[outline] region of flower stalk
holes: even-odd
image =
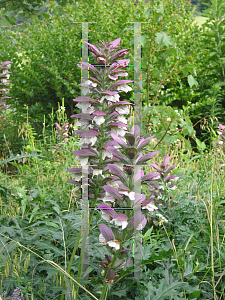
[[[141,134],[140,126],[134,125],[129,132],[125,115],[129,114],[128,106],[130,102],[119,100],[121,90],[127,92],[132,89],[127,85],[132,80],[122,80],[116,81],[119,77],[128,75],[120,68],[130,62],[126,59],[118,60],[128,53],[129,49],[123,49],[114,53],[114,50],[119,47],[120,38],[110,43],[104,42],[98,47],[87,43],[98,64],[104,64],[100,70],[96,67],[84,62],[77,64],[81,69],[90,71],[96,77],[91,77],[85,82],[80,84],[83,88],[84,95],[73,100],[77,102],[76,107],[80,108],[83,112],[71,116],[80,119],[76,125],[81,126],[83,130],[75,130],[81,137],[79,143],[83,148],[73,152],[82,167],[88,164],[88,187],[89,205],[93,208],[97,205],[99,211],[104,222],[99,225],[99,242],[101,246],[108,247],[112,255],[105,255],[104,260],[98,265],[101,269],[100,273],[103,277],[103,288],[100,300],[104,299],[109,284],[114,284],[119,277],[118,271],[125,268],[131,263],[128,253],[131,249],[125,248],[125,244],[132,244],[132,239],[140,237],[140,233],[148,221],[142,211],[147,211],[151,214],[159,208],[154,205],[160,192],[160,184],[155,182],[158,180],[173,187],[172,181],[176,181],[175,177],[167,175],[176,166],[168,167],[169,157],[165,158],[161,166],[151,165],[159,172],[145,174],[142,170],[136,168],[147,164],[159,151],[152,152],[142,155],[153,136],[144,139]],[[70,182],[77,185],[74,190],[76,196],[81,197],[77,192],[81,187],[82,168],[72,168],[67,170],[73,174],[73,178]],[[67,272],[70,273],[75,254],[81,237],[80,231],[74,247]],[[136,187],[142,184],[148,184],[150,188],[150,196],[137,192]],[[78,282],[80,282],[84,255],[80,255],[78,275]],[[91,210],[89,217],[90,224],[95,211]],[[83,239],[81,253],[84,251],[86,241]],[[79,288],[78,284],[75,290],[77,298]],[[90,90],[92,95],[88,95]],[[109,223],[107,227],[105,221]]]
[[[114,82],[120,77],[128,76],[126,72],[120,68],[127,65],[130,59],[120,59],[128,53],[129,49],[123,49],[115,52],[115,48],[119,48],[120,38],[110,43],[104,41],[98,48],[91,44],[87,43],[93,55],[96,59],[98,64],[104,63],[106,65],[99,70],[95,67],[85,62],[77,63],[82,70],[89,70],[96,77],[91,77],[79,85],[83,87],[83,96],[73,99],[77,104],[75,106],[81,109],[81,113],[71,116],[79,119],[75,126],[81,126],[83,130],[75,130],[81,137],[79,144],[83,148],[73,152],[81,166],[89,165],[88,169],[89,177],[89,185],[88,183],[90,207],[94,207],[101,197],[103,183],[108,173],[107,162],[113,162],[111,153],[104,149],[104,147],[111,144],[112,140],[109,133],[114,132],[122,136],[124,135],[124,128],[128,128],[127,119],[123,116],[130,113],[127,106],[132,104],[126,101],[119,101],[119,93],[123,91],[127,92],[133,89],[126,84],[132,82],[131,80],[121,80]],[[73,180],[69,180],[69,182],[76,184],[75,192],[81,188],[82,168],[72,168],[67,170],[73,174]],[[70,271],[79,242],[81,236],[80,232],[73,250],[69,265],[68,272]],[[78,278],[80,278],[83,261],[80,259]],[[94,211],[90,211],[89,222],[90,224]],[[81,197],[77,193],[76,197]],[[89,92],[92,92],[89,98]],[[77,284],[77,293],[79,288]]]

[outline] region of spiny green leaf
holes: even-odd
[[[157,39],[156,37],[156,42],[158,43],[161,48],[162,44],[164,44],[168,47],[172,44],[170,40],[171,39],[165,32],[161,31],[162,32],[156,33]]]

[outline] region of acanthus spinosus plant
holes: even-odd
[[[114,225],[110,227],[103,223],[99,224],[100,234],[99,239],[100,245],[105,245],[109,247],[112,255],[106,255],[103,261],[98,265],[102,267],[101,273],[104,277],[104,286],[100,300],[103,299],[107,288],[106,283],[114,283],[119,276],[117,273],[119,269],[132,263],[127,254],[130,249],[124,248],[124,244],[133,238],[134,230],[138,234],[145,227],[147,220],[144,214],[139,209],[135,214],[131,208],[139,207],[150,212],[159,209],[153,204],[156,194],[151,185],[150,196],[140,193],[134,192],[136,183],[147,184],[155,180],[165,178],[165,182],[174,180],[174,177],[167,175],[174,166],[167,168],[169,161],[168,156],[160,168],[159,173],[149,173],[145,175],[142,169],[136,170],[135,165],[146,165],[147,161],[154,157],[159,151],[141,154],[153,136],[144,139],[141,135],[140,127],[135,125],[128,131],[127,119],[123,116],[129,114],[128,106],[132,103],[119,100],[121,90],[127,92],[132,89],[127,85],[132,80],[120,80],[114,83],[120,76],[127,76],[127,73],[120,68],[130,62],[126,59],[118,60],[128,53],[129,49],[125,49],[112,53],[119,46],[120,38],[110,43],[104,42],[98,48],[88,42],[89,48],[99,64],[105,64],[100,70],[90,64],[82,62],[78,66],[93,73],[92,77],[80,85],[84,87],[84,95],[73,100],[78,103],[76,107],[81,108],[82,112],[72,116],[80,119],[76,125],[84,129],[74,131],[81,135],[80,144],[83,148],[74,152],[81,166],[89,165],[89,178],[88,191],[90,207],[97,205],[102,214],[102,219]],[[73,173],[73,180],[68,181],[77,185],[74,191],[78,191],[81,186],[82,168],[72,168],[67,170]],[[89,222],[90,224],[94,211],[89,214]],[[91,91],[91,97],[85,96]],[[123,209],[123,214],[117,211]]]
[[[81,113],[71,116],[79,119],[75,126],[80,126],[83,130],[75,130],[81,137],[79,143],[82,149],[73,152],[81,166],[89,165],[88,169],[89,179],[88,185],[89,207],[95,207],[96,203],[102,199],[104,191],[102,187],[109,178],[106,177],[109,175],[107,164],[119,159],[115,159],[109,151],[103,148],[108,145],[116,145],[116,142],[112,141],[110,134],[112,131],[122,137],[126,134],[124,128],[128,127],[125,115],[129,114],[129,110],[128,106],[133,104],[126,101],[120,101],[120,92],[123,91],[127,92],[133,89],[126,84],[133,80],[120,80],[116,81],[119,77],[123,77],[128,75],[122,68],[129,63],[130,59],[120,59],[128,53],[129,49],[123,49],[115,52],[119,45],[121,39],[119,38],[110,43],[104,41],[98,48],[91,44],[87,43],[93,55],[96,59],[98,64],[105,64],[100,66],[100,70],[90,64],[83,62],[77,64],[83,70],[88,70],[94,75],[79,85],[83,88],[83,96],[73,99],[77,104],[75,106],[81,109]],[[74,190],[76,196],[80,197],[79,191],[81,187],[82,175],[82,168],[72,168],[67,170],[73,174],[73,179],[68,181],[76,185]],[[81,237],[81,229],[72,253],[68,269],[67,271],[70,272],[75,255],[79,240]],[[80,260],[78,275],[80,278],[81,270],[82,260]],[[89,224],[91,222],[94,210],[89,213]]]
[[[10,61],[6,61],[0,64],[0,99],[0,130],[4,129],[3,128],[1,124],[1,121],[3,121],[5,117],[4,116],[2,113],[3,111],[7,109],[10,105],[5,105],[7,104],[3,101],[1,101],[12,97],[8,97],[4,95],[10,90],[7,88],[5,88],[5,83],[11,82],[8,80],[10,75],[8,74],[12,72],[7,71],[10,67],[10,63],[13,63]]]

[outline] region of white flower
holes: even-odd
[[[114,181],[109,181],[108,180],[107,185],[116,189],[116,187],[117,189],[119,185]]]
[[[171,118],[167,118],[167,121],[171,121]]]
[[[83,87],[82,89],[82,93],[84,96],[88,94],[89,92],[90,94],[90,89],[87,87]]]
[[[221,141],[217,142],[221,145],[223,144],[223,141]]]
[[[83,166],[87,165],[88,161],[88,157],[81,157],[77,156],[77,160],[78,159],[81,166]]]
[[[113,157],[113,154],[110,152],[106,150],[103,150],[102,153],[102,158],[104,161],[106,157],[111,158]]]
[[[127,124],[128,120],[123,116],[121,115],[117,117],[117,122],[121,122],[125,124]]]
[[[92,85],[92,87],[97,87],[97,83],[92,82],[94,81],[88,80],[86,82],[85,81],[83,86],[89,87],[87,86]]]
[[[88,108],[87,112],[88,114],[92,114],[95,110],[93,106],[92,106]]]
[[[96,143],[97,139],[97,137],[95,136],[91,137],[83,138],[80,138],[79,145],[83,145],[83,143],[87,143],[87,144],[91,143],[92,146]]]
[[[99,238],[100,245],[105,245],[107,242],[103,235],[101,234],[103,233],[100,233]]]
[[[83,101],[81,102],[76,104],[76,107],[80,108],[82,111],[82,113],[88,113],[88,109],[92,106],[91,105],[89,102]]]
[[[119,91],[123,91],[127,93],[127,92],[132,90],[133,89],[129,86],[125,84],[123,84],[117,87],[118,92]]]
[[[105,122],[105,118],[102,116],[95,116],[93,119],[97,125],[100,125],[104,123]]]
[[[101,200],[104,202],[112,202],[112,204],[115,200],[116,199],[112,196],[106,191],[105,197]]]
[[[112,219],[110,223],[113,223],[118,226],[122,226],[122,230],[126,228],[128,224],[127,220],[123,221],[120,221],[116,219],[113,219],[113,221]]]
[[[125,106],[121,107],[116,107],[115,110],[120,114],[129,114],[129,107],[127,106],[123,107]]]
[[[72,178],[76,181],[80,181],[82,177],[82,175],[80,173],[76,174],[76,173],[72,175]]]
[[[222,135],[222,132],[220,131],[216,132],[220,135]]]
[[[110,241],[108,241],[107,244],[111,247],[115,248],[116,250],[120,249],[120,246],[121,242],[115,239],[116,240]]]
[[[101,215],[102,219],[103,219],[108,222],[112,221],[111,220],[111,217],[109,215],[102,211],[102,217]]]
[[[102,101],[105,99],[109,101],[116,102],[118,102],[120,97],[120,95],[118,94],[114,94],[116,95],[106,95],[101,98],[101,102]]]
[[[117,128],[112,128],[111,132],[118,136],[119,136],[119,135],[123,137],[125,134],[125,129],[124,131],[123,127],[115,127]]]
[[[156,206],[150,203],[142,207],[142,209],[146,209],[150,211],[148,212],[153,212],[153,211],[158,209]]]
[[[130,192],[129,195],[130,200],[135,200],[135,192]]]
[[[93,172],[93,176],[102,175],[102,170],[98,169],[94,169]]]
[[[159,185],[159,187],[157,188],[164,190],[165,190],[165,189],[163,185]],[[158,177],[157,175],[157,178],[156,177],[153,179],[158,179],[160,178],[160,175],[159,178]]]
[[[85,119],[81,119],[77,121],[75,125],[76,126],[82,126],[80,127],[85,128],[89,127],[88,124],[89,126],[89,121]]]
[[[82,93],[85,95],[89,93],[90,92],[89,87],[89,86],[94,87],[98,86],[96,85],[98,84],[91,81],[92,80],[88,80],[86,81],[80,85],[84,88],[82,88]]]
[[[114,165],[121,169],[123,169],[123,167],[124,163],[115,162]]]

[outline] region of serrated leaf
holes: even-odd
[[[147,17],[148,17],[153,13],[153,9],[154,8],[150,7],[148,9],[144,11],[144,15]]]
[[[162,32],[156,33],[157,39],[156,37],[156,42],[158,43],[161,48],[162,44],[164,44],[168,47],[172,44],[170,40],[171,39],[165,32],[161,31]]]
[[[192,88],[193,84],[194,85],[198,86],[198,82],[194,79],[192,75],[188,75],[188,82],[190,87]]]
[[[45,156],[39,155],[34,152],[30,154],[26,154],[22,152],[21,155],[16,156],[15,157],[11,151],[10,153],[10,157],[8,159],[1,161],[0,160],[0,165],[2,164],[6,164],[11,161],[19,160],[19,161],[23,159],[24,158],[37,157],[46,158]]]
[[[169,48],[167,51],[167,55],[174,55],[172,56],[177,57],[178,53],[178,49],[173,47],[174,48]]]

